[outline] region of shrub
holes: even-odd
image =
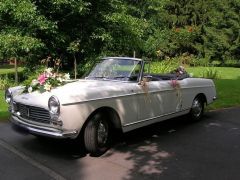
[[[219,71],[213,68],[207,68],[207,69],[203,71],[203,75],[201,75],[205,78],[212,79],[219,79],[220,78],[219,73]]]
[[[4,90],[7,89],[7,88],[15,85],[13,80],[9,78],[7,74],[5,76],[1,75],[3,76],[0,76],[0,90]]]
[[[179,63],[175,60],[164,60],[166,61],[156,62],[152,62],[150,66],[150,72],[153,73],[168,73],[172,71],[178,67],[179,65]]]
[[[195,59],[193,54],[185,53],[183,53],[182,55],[177,58],[175,58],[173,59],[178,59],[178,62],[182,63],[180,64],[189,65],[194,64],[194,61],[196,58]]]
[[[217,67],[221,66],[222,62],[217,60],[215,60],[211,62],[211,66]]]
[[[0,73],[0,77],[1,79],[5,79],[7,77],[8,80],[13,81],[15,80],[15,72],[7,72],[9,73],[1,74]],[[18,81],[21,82],[25,80],[26,78],[23,71],[19,71],[21,72],[18,72]]]
[[[43,72],[45,68],[45,66],[34,66],[36,67],[32,67],[31,69],[24,69],[23,73],[25,78],[24,79],[23,83],[24,85],[31,84],[32,80],[36,79],[39,75],[39,74]]]
[[[205,67],[209,66],[209,59],[207,58],[196,58],[192,59],[190,66],[195,66],[193,67],[200,66]]]
[[[90,60],[91,61],[89,61],[84,64],[79,64],[77,68],[78,72],[78,76],[76,77],[80,78],[86,76],[94,66],[95,62]]]
[[[236,60],[227,60],[225,61],[224,62],[224,66],[227,67],[240,67],[240,61]]]

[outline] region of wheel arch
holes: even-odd
[[[118,133],[122,133],[122,126],[121,122],[120,117],[116,110],[110,107],[104,106],[106,107],[101,107],[95,110],[89,115],[87,119],[84,123],[82,127],[79,136],[83,135],[83,133],[87,124],[96,114],[101,113],[105,115],[106,115],[107,120],[110,124],[111,127],[115,130],[117,130],[113,132]]]
[[[207,98],[205,94],[204,93],[200,93],[196,95],[194,99],[196,98],[200,98],[203,102],[205,106],[207,103]]]

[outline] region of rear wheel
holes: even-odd
[[[99,156],[106,152],[110,146],[110,128],[109,124],[102,114],[101,114],[97,113],[99,114],[94,115],[87,124],[84,133],[84,141],[86,150],[93,156]]]
[[[201,119],[203,115],[204,111],[204,102],[202,98],[198,96],[199,97],[196,97],[193,101],[192,106],[190,112],[190,116],[191,120],[192,120],[196,121]]]

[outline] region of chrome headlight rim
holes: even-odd
[[[48,101],[48,106],[50,114],[56,117],[57,116],[59,116],[60,112],[60,103],[57,97],[53,95],[53,96],[50,97]]]
[[[11,104],[11,103],[13,99],[12,93],[10,89],[6,89],[5,92],[5,99],[6,103]]]

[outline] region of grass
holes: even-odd
[[[217,94],[217,99],[214,103],[209,106],[209,109],[215,109],[231,107],[236,106],[240,106],[240,95],[239,97],[240,91],[239,85],[240,83],[240,68],[222,67],[190,67],[192,68],[187,68],[187,72],[192,73],[194,77],[201,77],[206,70],[207,69],[215,69],[218,73],[219,76],[218,79],[214,80],[216,88]]]
[[[222,79],[214,80],[216,86],[217,94],[217,99],[214,103],[209,106],[210,109],[217,109],[231,107],[236,106],[240,106],[240,95],[239,97],[240,91],[239,85],[240,83],[240,78],[238,79]],[[240,69],[239,70],[240,72]]]
[[[193,73],[193,76],[196,77],[200,77],[203,75],[203,71],[204,72],[208,69],[213,69],[217,71],[219,75],[219,79],[240,79],[240,68],[224,67],[188,67],[190,68],[186,68],[188,73]]]
[[[14,73],[15,71],[14,66],[12,65],[3,65],[1,66],[0,67],[0,75],[9,74],[10,73]],[[18,72],[21,72],[23,69],[23,67],[18,67]]]
[[[0,121],[3,121],[8,119],[9,117],[9,113],[7,109],[8,107],[7,103],[5,101],[4,94],[4,90],[0,90]]]
[[[0,90],[0,122],[3,121],[7,120],[9,117],[9,113],[7,109],[8,107],[7,103],[5,101],[4,94],[4,90]],[[14,73],[14,66],[12,65],[1,65],[0,68],[0,75],[6,75],[4,74]],[[18,71],[22,71],[23,69],[24,68],[20,67],[19,66]]]

